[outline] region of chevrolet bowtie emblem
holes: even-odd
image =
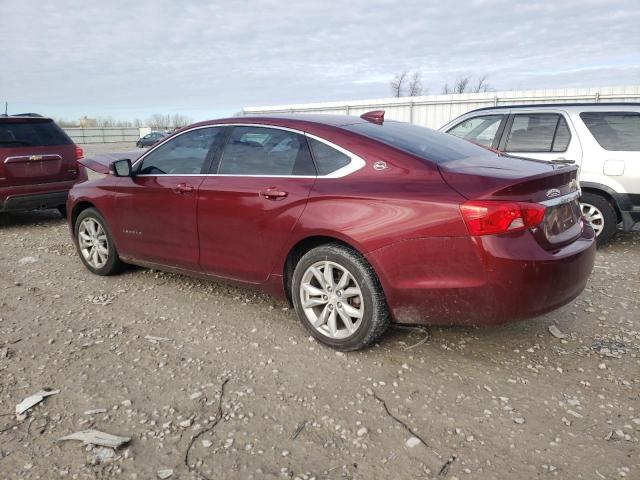
[[[31,155],[29,158],[30,161],[37,161],[42,160],[43,157],[40,155]]]

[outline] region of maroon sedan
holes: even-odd
[[[235,118],[199,123],[182,129],[136,158],[93,157],[83,164],[108,175],[73,187],[68,199],[69,220],[79,255],[88,269],[99,275],[111,275],[128,263],[255,286],[292,302],[301,321],[318,340],[341,350],[359,349],[375,341],[391,323],[442,325],[493,324],[542,314],[569,302],[583,290],[595,261],[594,231],[581,219],[576,167],[505,157],[447,134],[401,122],[384,121],[382,112],[370,112],[362,117],[301,115]]]

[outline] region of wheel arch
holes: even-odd
[[[623,206],[619,205],[619,197],[615,191],[608,187],[604,185],[595,183],[586,182],[581,184],[581,189],[583,193],[589,193],[593,194],[598,195],[606,199],[611,204],[615,211],[618,222],[622,221],[622,216],[621,211]]]
[[[283,287],[286,298],[290,304],[292,304],[291,287],[291,280],[295,267],[302,256],[314,248],[325,244],[334,243],[340,244],[360,254],[371,266],[374,270],[374,273],[378,276],[373,265],[368,260],[360,248],[353,242],[347,241],[336,236],[328,235],[314,235],[306,237],[300,240],[291,247],[288,252],[282,269]]]
[[[81,212],[89,208],[97,208],[94,203],[87,200],[80,200],[75,203],[73,207],[72,212],[68,212],[71,214],[69,218],[71,223],[72,229],[75,230],[75,225],[77,218]]]

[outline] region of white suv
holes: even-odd
[[[511,155],[556,162],[577,164],[580,169],[579,178],[582,191],[581,203],[584,216],[590,221],[596,233],[599,246],[608,241],[616,231],[619,223],[626,232],[632,230],[635,223],[640,221],[640,103],[603,103],[599,104],[562,104],[522,105],[484,108],[471,111],[444,125],[440,130]]]

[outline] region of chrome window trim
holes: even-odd
[[[581,190],[579,189],[575,191],[563,196],[540,202],[539,203],[546,206],[554,206],[570,202],[581,196]]]
[[[132,169],[137,168],[139,163],[143,161],[145,157],[167,142],[170,141],[183,134],[200,129],[235,126],[244,127],[257,127],[277,129],[296,133],[323,143],[348,156],[351,160],[349,164],[326,175],[271,175],[249,174],[215,174],[211,173],[203,174],[171,174],[159,175],[147,174],[135,175],[138,177],[238,177],[261,178],[311,178],[324,179],[341,178],[351,174],[364,167],[366,164],[365,160],[346,149],[318,136],[295,129],[267,124],[243,123],[227,123],[223,124],[217,124],[195,127],[184,131],[174,136],[171,136],[153,146],[139,157],[132,165]]]

